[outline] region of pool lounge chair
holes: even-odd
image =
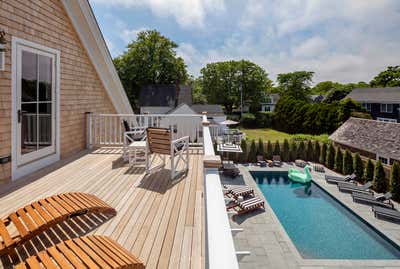
[[[228,176],[232,178],[234,178],[240,174],[240,171],[234,164],[230,163],[223,163],[223,175]]]
[[[237,216],[262,208],[265,210],[265,205],[263,200],[257,197],[252,197],[254,198],[247,199],[243,201],[236,201],[227,206],[227,210],[232,209],[236,211],[236,214],[233,216]]]
[[[44,250],[39,252],[35,255],[28,258],[24,261],[16,265],[14,268],[18,269],[35,268],[59,268],[63,269],[72,268],[126,268],[144,269],[145,267],[141,261],[126,250],[117,243],[106,236],[91,235],[89,236],[80,237],[61,242]]]
[[[343,182],[350,182],[356,180],[356,176],[353,172],[353,174],[344,176],[345,177],[333,176],[329,175],[325,175],[325,179],[327,183],[336,184]]]
[[[263,156],[262,155],[258,155],[257,158],[257,165],[259,165],[261,167],[265,167],[267,166],[267,162],[265,161]]]
[[[274,166],[278,166],[278,167],[282,166],[282,163],[280,155],[273,155],[273,161],[272,159]]]
[[[393,195],[389,192],[375,196],[372,194],[358,193],[356,192],[351,194],[354,202],[364,203],[367,204],[374,205],[391,208],[394,208],[394,206],[390,200],[391,196]]]
[[[254,190],[251,188],[247,186],[224,186],[226,189],[225,195],[228,197],[232,197],[232,198],[236,199],[240,196],[244,197],[253,196],[254,196]]]
[[[338,183],[338,185],[339,191],[343,192],[347,192],[352,193],[352,192],[365,193],[371,193],[373,192],[369,189],[372,187],[372,182],[367,182],[366,184],[362,185],[359,186],[351,183],[341,182],[343,183]]]
[[[372,209],[374,213],[374,216],[378,218],[388,218],[399,222],[400,220],[400,212],[394,209],[390,209],[378,206],[373,206]]]
[[[42,232],[72,217],[90,213],[101,213],[114,216],[117,211],[92,194],[82,193],[65,193],[44,198],[25,206],[10,214],[5,218],[0,220],[0,255],[10,253],[15,247],[20,245]]]

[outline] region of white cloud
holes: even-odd
[[[327,41],[319,36],[315,36],[308,39],[296,46],[292,47],[292,52],[295,57],[314,57],[317,55],[319,55],[325,51],[328,46]]]
[[[92,0],[93,3],[121,6],[128,8],[143,7],[149,8],[157,17],[164,17],[173,16],[178,23],[183,27],[198,26],[202,27],[207,14],[211,13],[220,12],[225,10],[225,5],[224,0]]]
[[[134,40],[136,40],[138,33],[147,29],[145,28],[141,27],[143,28],[133,29],[123,29],[121,32],[120,36],[123,41],[127,44]]]

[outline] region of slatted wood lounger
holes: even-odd
[[[228,197],[231,196],[235,197],[233,198],[237,198],[240,196],[244,197],[249,196],[254,196],[254,190],[251,188],[247,186],[240,186],[232,187],[234,186],[229,186],[228,188],[228,192],[226,193]]]
[[[105,236],[94,236],[92,235],[68,240],[57,244],[46,249],[40,252],[36,255],[30,257],[23,262],[16,265],[15,268],[20,269],[30,268],[32,269],[55,268],[126,268],[141,269],[145,268],[142,262],[123,248],[116,242]]]
[[[71,217],[89,213],[103,213],[109,215],[116,215],[116,211],[102,200],[93,195],[85,193],[66,193],[48,197],[34,202],[10,214],[5,218],[0,220],[0,255],[10,252],[11,249],[23,243],[47,229]]]
[[[252,198],[248,199],[247,199],[243,201],[234,203],[233,205],[227,207],[227,209],[234,209],[237,213],[235,216],[243,214],[261,208],[265,209],[264,201],[261,199],[257,197]]]

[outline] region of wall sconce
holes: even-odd
[[[4,30],[0,30],[0,71],[4,71],[5,67],[5,59],[6,43],[5,34]]]

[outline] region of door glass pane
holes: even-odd
[[[21,154],[26,154],[37,150],[37,103],[31,104],[21,104],[21,111],[22,115],[21,120]]]
[[[37,55],[33,53],[25,51],[22,51],[22,59],[21,90],[22,102],[29,102],[37,100]]]
[[[38,123],[39,129],[39,149],[41,148],[50,146],[52,143],[52,125],[51,116],[52,110],[51,112],[52,107],[51,103],[40,103],[39,106],[39,125]]]
[[[52,58],[45,56],[39,55],[39,101],[51,101],[52,77]]]

